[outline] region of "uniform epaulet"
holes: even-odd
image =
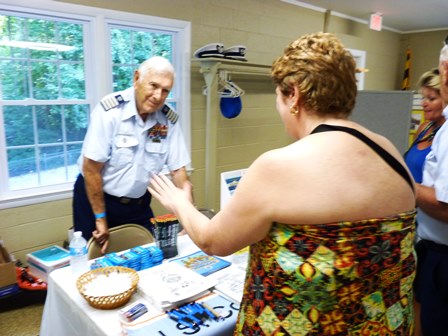
[[[175,124],[177,121],[179,117],[177,113],[172,110],[169,106],[165,104],[162,109],[162,112],[172,124]]]
[[[125,101],[121,95],[119,94],[111,94],[106,96],[100,101],[100,102],[105,111],[107,111],[118,106]]]

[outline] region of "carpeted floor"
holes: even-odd
[[[18,309],[16,309],[0,312],[0,335],[5,336],[38,336],[39,334],[41,320],[44,304],[34,304]]]

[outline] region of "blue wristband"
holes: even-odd
[[[106,217],[106,213],[105,212],[101,212],[103,213],[95,214],[95,218],[98,219]]]

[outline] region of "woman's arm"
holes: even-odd
[[[271,201],[270,203],[266,185],[270,180],[268,170],[264,168],[271,166],[265,161],[269,161],[265,154],[253,163],[245,174],[227,205],[211,219],[200,213],[189,200],[185,192],[177,187],[164,175],[154,176],[149,189],[152,195],[166,208],[175,214],[186,231],[197,246],[209,254],[225,256],[234,253],[240,249],[263,239],[267,234],[272,224],[272,218],[270,214]]]

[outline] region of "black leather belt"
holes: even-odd
[[[115,196],[105,193],[105,196],[111,199],[113,199],[117,201],[121,204],[126,205],[141,205],[143,204],[145,199],[145,195],[139,198],[120,197]]]
[[[429,249],[442,253],[448,254],[448,246],[443,244],[436,243],[432,241],[423,239],[421,239],[421,240],[425,246]]]

